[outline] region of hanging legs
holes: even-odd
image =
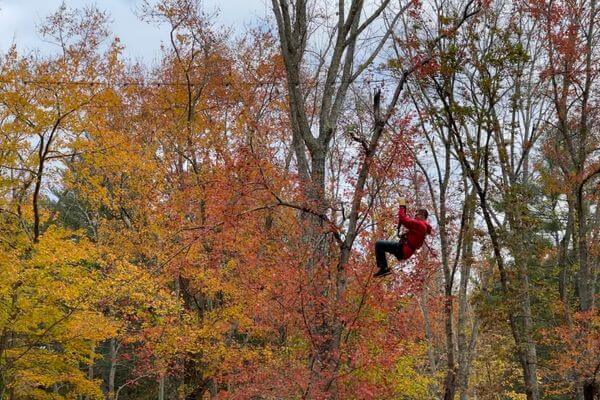
[[[388,275],[392,271],[388,266],[386,255],[386,253],[392,254],[398,259],[402,259],[402,249],[403,245],[401,241],[396,241],[380,240],[376,242],[375,247],[376,262],[378,267],[378,271],[373,275],[377,277]]]

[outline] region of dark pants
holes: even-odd
[[[402,250],[404,245],[403,240],[397,241],[380,240],[376,242],[375,247],[376,260],[379,270],[389,270],[388,265],[386,257],[386,253],[392,254],[399,260],[404,259]]]

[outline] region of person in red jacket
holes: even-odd
[[[398,215],[398,231],[399,241],[378,240],[375,245],[376,262],[379,269],[373,276],[379,277],[390,274],[391,270],[388,266],[386,257],[386,253],[392,254],[399,260],[405,260],[409,258],[423,245],[426,235],[431,234],[432,230],[431,226],[427,223],[428,214],[427,210],[423,209],[416,210],[415,218],[408,217],[406,213],[406,201],[401,197]],[[408,230],[403,235],[399,235],[400,227],[403,226]]]

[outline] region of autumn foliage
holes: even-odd
[[[92,7],[74,10],[62,4],[40,27],[40,36],[55,45],[55,51],[26,53],[16,43],[0,57],[0,400],[51,399],[455,399],[598,399],[600,395],[600,322],[597,303],[600,254],[600,219],[597,52],[597,4],[535,1],[396,5],[384,0],[374,12],[358,1],[318,6],[307,0],[273,2],[274,19],[265,26],[234,35],[194,0],[142,2],[139,18],[168,28],[160,60],[151,66],[129,61],[105,11]],[[435,232],[413,258],[397,265],[391,278],[375,279],[374,241],[395,236],[398,197],[408,197],[411,214],[418,207],[428,208]]]

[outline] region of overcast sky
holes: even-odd
[[[64,0],[69,7],[79,7],[91,4],[95,4],[101,9],[108,11],[112,18],[112,28],[114,33],[119,36],[126,49],[125,54],[133,59],[151,62],[158,57],[161,42],[167,39],[166,32],[152,25],[141,22],[136,15],[136,10],[143,0]],[[52,12],[61,4],[61,0],[0,0],[0,52],[6,50],[14,40],[21,51],[47,47],[41,40],[36,28],[45,16]],[[203,0],[207,11],[220,9],[219,23],[225,25],[233,27],[240,32],[245,25],[267,15],[266,0]]]

